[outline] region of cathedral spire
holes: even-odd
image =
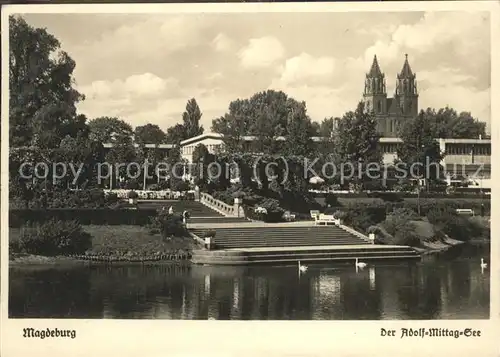
[[[373,77],[377,77],[382,76],[382,73],[380,69],[376,55],[374,55],[374,56],[370,71],[369,70],[368,76]]]
[[[399,77],[406,78],[412,77],[413,75],[411,68],[408,61],[408,54],[405,54],[405,61],[403,65],[403,67],[400,73]]]

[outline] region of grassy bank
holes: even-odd
[[[187,259],[195,245],[194,241],[189,237],[174,237],[169,239],[165,239],[159,234],[151,235],[146,227],[124,225],[118,226],[101,226],[89,225],[82,228],[92,236],[92,247],[88,249],[84,255],[75,257],[48,257],[10,253],[10,260],[11,264],[22,265],[45,265],[49,264],[58,265],[69,264],[72,262],[80,260],[114,262],[160,262]],[[21,229],[17,228],[11,228],[9,232],[9,243],[15,243],[20,239]]]

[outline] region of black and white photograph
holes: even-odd
[[[3,291],[9,319],[209,320],[354,320],[488,320],[491,316],[490,284],[495,260],[491,250],[492,163],[492,12],[471,5],[467,11],[402,10],[394,11],[286,11],[267,10],[257,11],[132,12],[86,12],[84,6],[69,12],[8,8],[2,15],[4,65],[2,94],[8,101],[8,113],[2,112],[3,136],[2,196],[7,195],[8,229],[2,229],[2,261],[8,257],[8,292]],[[428,337],[456,336],[460,331],[442,327],[421,332]],[[41,338],[47,331],[25,326],[24,335]],[[71,340],[74,330],[57,330]]]

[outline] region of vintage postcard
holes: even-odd
[[[499,356],[498,272],[498,229],[494,165],[500,154],[496,152],[499,81],[499,6],[497,2],[454,2],[189,4],[15,5],[2,8],[1,313],[1,356],[57,355],[176,356],[267,356],[461,355]]]

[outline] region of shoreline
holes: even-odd
[[[64,256],[50,256],[52,257],[30,254],[15,254],[15,256],[9,256],[9,268],[61,268],[85,266],[106,266],[104,265],[121,266],[137,265],[150,266],[177,265],[189,265],[191,264],[190,260],[181,259],[173,260],[169,260],[165,259],[161,260],[147,260],[147,258],[132,260],[124,260],[84,259],[80,259],[76,257]]]
[[[182,259],[158,259],[154,260],[149,257],[136,257],[132,260],[120,259],[110,259],[105,257],[89,256],[85,259],[81,259],[77,257],[67,256],[55,256],[51,257],[31,254],[21,254],[17,253],[9,256],[9,268],[61,268],[85,266],[129,266],[131,265],[154,266],[177,265],[188,266],[192,264],[191,260],[186,258]],[[491,240],[483,239],[475,239],[468,242],[460,242],[452,244],[446,244],[442,242],[439,246],[423,248],[419,247],[411,247],[420,253],[422,257],[430,255],[442,253],[454,248],[466,245],[475,246],[482,246],[490,245]]]

